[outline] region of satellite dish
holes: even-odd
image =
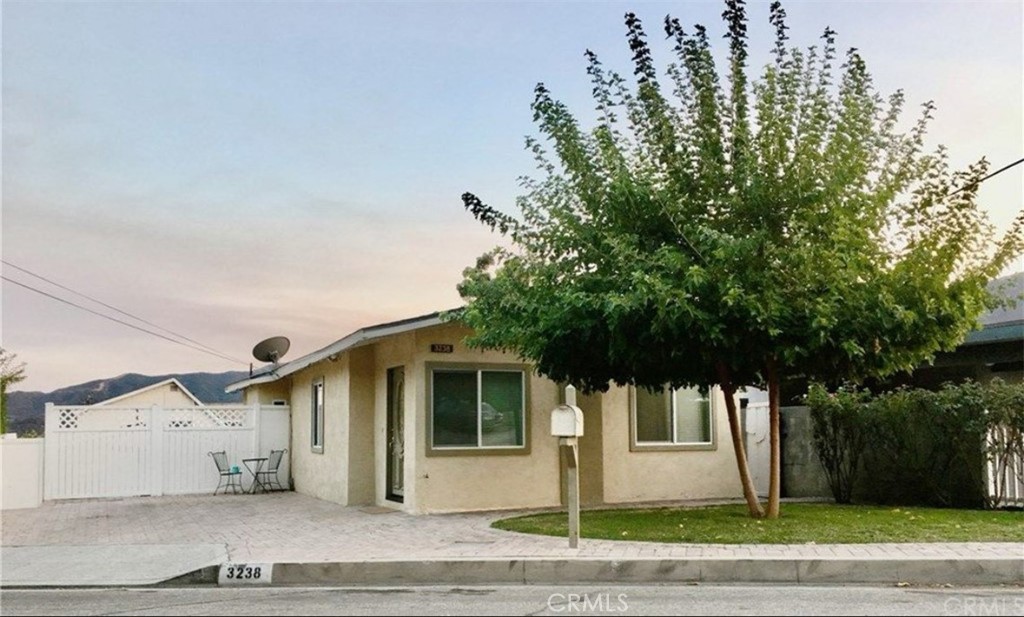
[[[266,339],[257,344],[253,349],[252,353],[255,358],[263,362],[277,363],[280,357],[284,356],[290,348],[290,342],[288,338],[283,336],[277,336]]]

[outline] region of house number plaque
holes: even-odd
[[[218,581],[219,586],[254,585],[268,585],[272,584],[273,563],[225,563],[220,566]]]
[[[430,351],[433,353],[453,353],[455,347],[451,344],[439,344],[435,343],[430,345]]]

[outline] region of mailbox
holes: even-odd
[[[555,408],[551,413],[551,434],[555,437],[579,437],[584,435],[584,423],[583,412],[578,406],[564,404]]]

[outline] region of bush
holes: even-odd
[[[985,386],[972,382],[945,385],[937,392],[918,389],[902,389],[872,397],[863,391],[841,390],[832,395],[819,386],[812,387],[806,399],[811,410],[814,444],[837,502],[861,501],[890,504],[950,507],[995,507],[1001,503],[1014,479],[1024,475],[1024,384],[1008,384],[996,380]],[[986,485],[986,463],[994,468],[992,492]]]
[[[864,425],[865,405],[870,395],[866,391],[842,389],[831,395],[822,385],[812,385],[807,396],[807,403],[810,409],[814,447],[824,470],[835,501],[841,504],[851,503],[854,486],[864,446],[865,434]]]
[[[971,381],[960,385],[945,384],[939,393],[918,389],[904,389],[882,394],[868,405],[867,431],[871,436],[864,455],[864,480],[856,489],[857,497],[869,502],[910,505],[928,505],[944,507],[981,507],[984,502],[984,462],[982,453],[986,426],[982,386]]]

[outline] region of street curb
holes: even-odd
[[[216,585],[218,582],[218,574],[221,566],[214,565],[195,570],[184,574],[161,582],[156,586],[165,587],[175,587],[205,585]]]
[[[449,559],[410,561],[358,561],[303,563],[277,563],[273,565],[272,586],[414,585],[441,584],[470,585],[503,584],[624,583],[731,583],[858,584],[979,585],[1024,584],[1024,561],[1023,557],[980,559],[913,558],[897,559],[815,559],[793,558],[743,559],[625,559],[621,560],[544,558],[512,559]]]

